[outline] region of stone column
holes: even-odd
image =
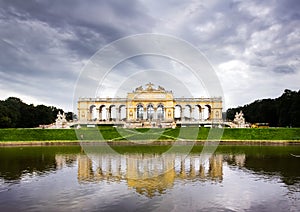
[[[133,108],[133,113],[132,120],[136,120],[137,118],[137,108]]]
[[[110,115],[109,111],[109,107],[107,108],[106,109],[106,121],[109,121]]]
[[[191,121],[195,120],[194,108],[191,106],[190,117],[190,121]]]
[[[99,120],[102,120],[102,108],[99,108],[99,115],[98,113],[99,117]]]
[[[200,121],[203,121],[204,119],[204,109],[202,106],[201,108],[199,117]]]
[[[145,106],[143,116],[143,120],[147,119],[147,108]]]
[[[125,107],[125,119],[128,120],[128,117],[127,114],[128,116],[127,111],[127,107]],[[121,115],[121,108],[120,111],[120,118],[122,118]]]
[[[119,107],[115,106],[116,108],[116,121],[119,121],[119,111],[120,113],[119,109],[120,111]]]
[[[180,115],[181,117],[181,121],[184,121],[184,109],[185,108],[181,107],[181,111]]]
[[[202,108],[201,107],[197,108],[199,109],[199,120],[202,121]]]
[[[157,108],[154,108],[154,114],[153,119],[156,120],[158,119],[157,114]]]
[[[100,118],[99,113],[99,108],[96,108],[97,115],[98,117],[97,116],[97,120],[98,122]]]

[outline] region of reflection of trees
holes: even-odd
[[[76,146],[71,146],[67,147],[61,146],[56,146],[40,147],[38,146],[32,147],[8,147],[0,148],[0,177],[6,180],[20,180],[25,175],[31,175],[32,173],[40,175],[44,174],[46,172],[55,170],[60,169],[64,166],[71,166],[77,158],[77,155],[80,151],[80,147]],[[61,152],[60,155],[56,153]]]
[[[273,176],[280,176],[283,182],[287,185],[292,185],[298,182],[299,182],[300,171],[299,166],[299,162],[300,162],[299,158],[294,157],[290,155],[274,155],[276,156],[268,155],[248,155],[246,158],[245,165],[244,167],[250,170],[254,171],[255,174],[259,174]]]
[[[289,154],[270,154],[272,153],[267,154],[262,152],[258,152],[255,154],[251,153],[247,154],[224,154],[224,159],[229,165],[242,167],[247,169],[253,171],[253,174],[259,175],[270,176],[279,176],[286,185],[293,185],[299,182],[300,171],[299,166],[299,158],[293,157]],[[280,153],[280,151],[278,148],[277,152]]]
[[[47,171],[54,170],[56,169],[55,154],[52,152],[43,151],[38,148],[23,147],[21,148],[0,148],[0,176],[6,180],[17,180],[21,179],[24,174],[28,174],[33,173],[42,174]]]

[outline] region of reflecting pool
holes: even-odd
[[[300,145],[274,146],[235,146],[220,145],[214,154],[202,162],[200,155],[202,146],[195,146],[187,157],[178,151],[162,156],[169,146],[117,146],[113,147],[118,154],[93,152],[88,154],[79,146],[11,147],[0,147],[0,211],[96,211],[239,211],[300,211]]]

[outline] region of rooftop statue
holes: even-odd
[[[162,91],[166,91],[165,90],[163,87],[159,86],[158,85],[158,90]]]
[[[150,91],[153,90],[153,86],[154,84],[150,82],[147,84],[146,83],[147,88],[145,89],[149,91],[150,89]]]
[[[154,88],[154,84],[150,82],[147,84],[146,83],[146,87],[147,88],[143,89],[143,86],[140,86],[136,88],[135,89],[133,92],[143,92],[147,91],[145,92],[150,91],[161,91],[166,92],[165,88],[161,86],[158,86],[156,90],[156,88]]]
[[[135,91],[135,92],[139,91],[143,91],[143,87],[141,86],[140,86],[136,88]]]

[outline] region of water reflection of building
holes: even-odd
[[[185,158],[180,155],[171,154],[163,156],[155,154],[135,154],[118,156],[106,154],[107,155],[95,155],[90,158],[85,155],[79,155],[77,159],[78,161],[78,179],[80,182],[87,181],[99,181],[103,180],[112,181],[118,181],[123,180],[127,181],[128,186],[135,189],[139,193],[150,197],[157,193],[161,193],[168,188],[173,186],[175,180],[205,180],[222,181],[223,177],[223,170],[222,165],[223,157],[222,155],[212,156],[206,164],[200,164],[200,158],[197,156],[192,156]],[[92,160],[95,162],[93,167]]]
[[[228,164],[232,164],[237,166],[239,167],[243,167],[245,166],[246,156],[245,154],[234,154],[236,155],[228,154],[230,155],[226,155],[225,154],[224,159]]]
[[[86,155],[79,155],[78,158],[78,180],[81,181],[87,181],[92,180],[94,176],[94,172],[92,168],[92,162],[88,156]]]
[[[88,156],[84,154],[77,155],[57,155],[55,156],[57,167],[62,167],[77,160],[78,166],[78,182],[99,181],[110,181],[118,182],[122,180],[127,182],[128,187],[135,189],[139,193],[151,197],[157,194],[163,193],[167,188],[171,188],[176,180],[193,180],[222,182],[223,178],[223,162],[236,165],[242,167],[245,163],[245,155],[243,154],[235,155],[219,154],[211,156],[207,162],[201,165],[199,155],[190,155],[188,158],[182,155],[170,154],[163,155],[155,154],[129,154],[125,155],[105,154]]]
[[[56,166],[57,169],[61,169],[66,166],[74,164],[72,163],[77,160],[77,155],[71,154],[68,155],[64,154],[65,155],[60,154],[56,154],[55,156]]]
[[[217,156],[210,157],[209,162],[209,171],[208,176],[212,179],[220,180],[220,182],[223,178],[223,155],[215,155]]]

